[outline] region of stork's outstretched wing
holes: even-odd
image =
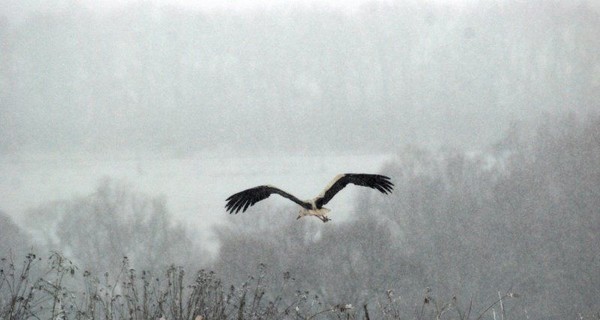
[[[369,174],[352,174],[343,174],[337,175],[316,199],[315,204],[318,208],[320,208],[327,203],[341,190],[349,183],[361,186],[369,187],[377,190],[385,194],[392,191],[394,186],[389,177],[381,175]]]
[[[272,186],[264,185],[248,189],[235,194],[226,199],[227,202],[225,208],[230,213],[237,213],[241,210],[243,212],[247,210],[247,208],[262,200],[266,199],[272,194],[278,194],[294,202],[307,209],[311,209],[311,204],[300,200],[294,196],[282,190]]]

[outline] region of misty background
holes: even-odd
[[[481,305],[494,299],[499,291],[513,290],[523,296],[511,309],[516,318],[557,319],[599,312],[600,262],[592,248],[600,246],[600,115],[600,5],[599,1],[365,2],[294,5],[219,6],[153,2],[95,5],[85,2],[6,1],[0,13],[0,255],[59,250],[86,269],[99,273],[118,267],[125,254],[138,269],[158,269],[174,263],[195,271],[201,267],[218,270],[226,281],[242,281],[264,262],[272,275],[290,271],[299,286],[313,290],[333,303],[342,301],[360,305],[376,294],[393,288],[410,314],[427,286],[447,300],[455,296]],[[334,175],[343,172],[381,173],[390,176],[397,187],[390,198],[366,189],[348,188],[331,202],[333,221],[325,225],[310,219],[294,220],[297,208],[274,196],[242,215],[228,217],[223,207],[229,194],[261,184],[274,184],[302,198],[315,197]]]

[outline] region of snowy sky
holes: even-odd
[[[155,5],[171,5],[204,10],[239,10],[256,9],[293,6],[320,7],[347,9],[351,10],[369,2],[375,2],[370,0],[203,0],[199,1],[189,0],[148,0]],[[109,8],[131,3],[140,2],[140,0],[82,0],[86,5],[98,8]],[[432,0],[436,2],[451,2],[460,3],[473,0]],[[395,2],[392,0],[378,0],[376,2]]]
[[[61,12],[76,7],[83,6],[95,11],[111,10],[142,3],[149,3],[156,6],[170,6],[181,7],[192,10],[200,10],[206,12],[245,12],[255,10],[287,9],[300,7],[334,9],[340,10],[351,13],[365,5],[372,3],[434,3],[448,5],[457,8],[467,8],[474,4],[488,2],[480,0],[0,0],[0,21],[5,20],[18,23],[32,13],[49,12]],[[586,3],[589,7],[600,13],[600,0],[579,0]],[[497,2],[506,2],[506,0],[493,0]]]
[[[62,10],[66,8],[82,5],[91,9],[100,10],[109,10],[138,3],[149,3],[159,6],[175,6],[207,11],[238,11],[292,7],[319,7],[349,11],[355,10],[366,3],[379,2],[377,3],[408,2],[449,3],[456,5],[478,2],[477,0],[406,0],[402,1],[396,0],[1,0],[2,4],[0,7],[0,15],[11,18],[15,18],[29,12],[51,11]]]

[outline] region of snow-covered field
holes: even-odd
[[[295,156],[268,156],[246,157],[206,156],[199,155],[183,158],[118,157],[56,156],[13,157],[0,160],[0,209],[10,215],[21,225],[27,225],[26,216],[22,214],[28,209],[51,201],[67,199],[92,193],[102,179],[108,177],[131,186],[135,190],[154,196],[162,195],[166,197],[169,210],[177,220],[184,222],[203,243],[211,242],[211,227],[224,222],[227,215],[224,208],[225,200],[228,196],[243,189],[263,184],[275,185],[303,199],[315,197],[336,174],[344,172],[363,172],[378,173],[385,162],[391,159],[391,155]],[[332,218],[339,221],[348,218],[357,188],[348,188],[331,201],[327,207],[333,209]],[[288,205],[288,201],[279,197],[273,197],[269,199],[274,205]],[[280,219],[294,219],[298,208],[290,206],[290,214]]]

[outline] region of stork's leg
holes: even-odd
[[[322,215],[317,216],[325,223],[331,220],[331,219],[326,216]]]

